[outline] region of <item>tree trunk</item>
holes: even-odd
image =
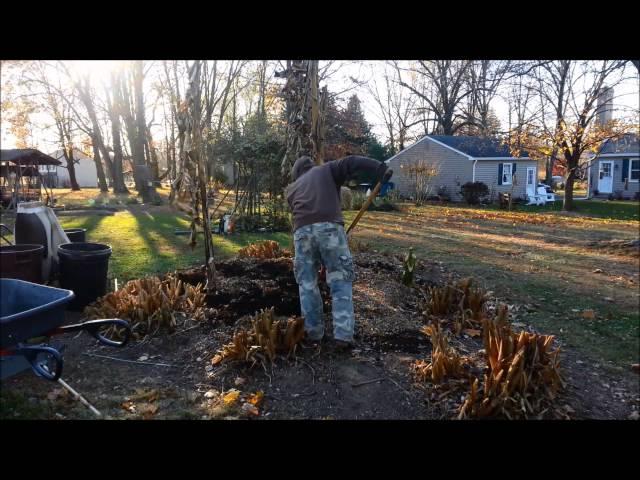
[[[563,211],[574,211],[574,204],[573,195],[575,176],[575,171],[573,168],[569,168],[565,183],[565,194],[563,204]]]
[[[98,146],[98,142],[94,136],[92,139],[92,143],[94,158],[98,180],[98,184],[100,191],[105,193],[108,192],[108,186],[105,177],[105,175],[100,155],[100,151]]]
[[[553,181],[552,180],[554,164],[555,164],[555,157],[556,151],[554,148],[554,150],[550,156],[546,159],[545,168],[545,182],[546,184],[551,186],[553,184],[549,182]]]
[[[113,171],[113,193],[129,193],[124,181],[122,161],[123,163],[123,154],[122,152],[120,115],[118,111],[118,103],[120,95],[119,88],[119,82],[117,78],[112,77],[113,99],[109,106],[109,113],[111,121],[113,149],[114,156],[112,165]]]
[[[72,191],[79,191],[80,187],[77,182],[75,171],[75,166],[72,148],[69,148],[67,152],[65,149],[65,156],[67,164],[67,169],[68,169],[71,186]]]

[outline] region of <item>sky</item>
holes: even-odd
[[[354,85],[352,77],[361,82],[370,83],[373,78],[381,78],[384,61],[342,61],[333,65],[341,66],[330,78],[327,82],[328,89],[333,92],[344,92],[340,97],[344,102],[351,94],[357,94],[360,99],[366,119],[371,125],[373,131],[384,144],[386,140],[386,131],[378,110],[377,105],[365,86]],[[638,75],[616,87],[614,106],[616,110],[613,116],[618,118],[622,115],[628,115],[630,111],[638,115],[640,106]],[[121,67],[123,62],[99,60],[66,62],[72,70],[78,73],[90,73],[94,79],[102,80],[107,79],[111,70]],[[508,122],[508,104],[502,97],[496,97],[492,105],[495,112],[502,124],[502,128],[506,129]],[[55,135],[40,133],[36,140],[39,148],[46,152],[57,149]],[[15,139],[7,130],[7,124],[0,117],[0,138],[3,148],[15,148]],[[160,127],[156,127],[155,131],[159,132]]]

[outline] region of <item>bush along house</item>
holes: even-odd
[[[608,140],[603,143],[597,153],[591,156],[588,165],[588,198],[629,199],[638,199],[640,188],[640,151],[638,134],[627,134],[620,138]]]
[[[507,145],[502,144],[499,139],[468,136],[427,135],[417,142],[386,161],[387,165],[394,170],[394,180],[399,194],[405,197],[414,197],[416,193],[416,176],[422,173],[414,166],[421,165],[427,167],[429,179],[418,183],[428,185],[428,195],[443,195],[454,201],[462,201],[461,186],[468,182],[484,182],[489,189],[490,201],[496,201],[499,193],[511,193],[514,199],[525,199],[536,194],[538,174],[537,162],[523,151],[521,157],[513,157]]]

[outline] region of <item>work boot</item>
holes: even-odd
[[[349,352],[353,349],[354,345],[353,341],[349,342],[349,341],[340,340],[336,339],[334,342],[334,351],[338,353],[344,353]]]
[[[304,336],[306,337],[300,342],[301,347],[304,349],[318,349],[321,345],[323,342],[324,337],[319,339],[315,339]]]

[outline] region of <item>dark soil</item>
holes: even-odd
[[[415,382],[410,372],[412,361],[429,357],[431,346],[426,336],[420,332],[423,322],[418,309],[416,291],[399,283],[402,264],[399,258],[372,253],[354,254],[357,276],[354,286],[354,302],[356,309],[356,346],[349,352],[337,352],[331,340],[331,319],[328,289],[324,286],[327,340],[318,348],[301,348],[290,359],[278,358],[273,365],[251,365],[232,362],[212,365],[211,359],[222,345],[229,342],[238,327],[248,325],[249,315],[262,308],[274,307],[277,316],[299,315],[298,290],[293,276],[291,259],[262,260],[234,259],[215,264],[219,280],[218,291],[207,300],[217,313],[213,318],[194,327],[183,327],[171,335],[157,335],[118,349],[101,346],[85,334],[64,337],[65,351],[64,380],[83,395],[107,418],[194,418],[245,418],[239,408],[215,409],[211,398],[235,388],[246,394],[264,391],[264,400],[259,407],[260,419],[427,419],[452,418],[461,402],[460,390],[442,388]],[[567,387],[556,403],[567,412],[567,418],[625,418],[638,409],[638,375],[631,372],[609,372],[598,366],[583,364],[573,352],[564,352],[561,357]],[[38,378],[29,370],[2,382],[0,418],[94,418],[89,410],[66,394],[59,385]],[[416,270],[417,285],[440,284],[449,275],[440,264],[422,262]],[[464,336],[451,342],[464,355],[478,356],[482,341]],[[195,284],[205,280],[202,268],[179,272],[180,279]],[[127,363],[92,355],[100,355],[165,365]],[[78,315],[68,314],[69,323],[78,320]],[[144,409],[153,406],[151,414]]]

